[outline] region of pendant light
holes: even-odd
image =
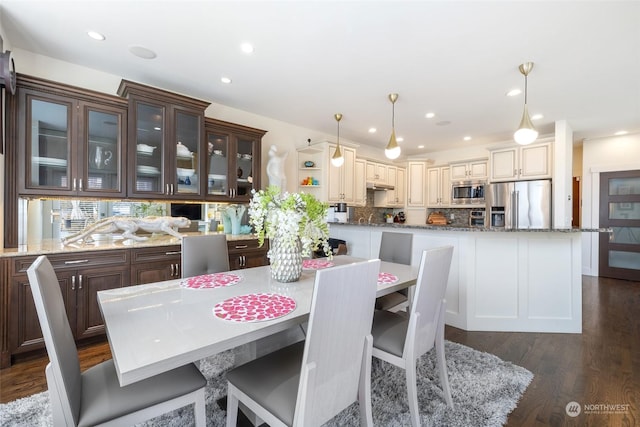
[[[519,126],[517,130],[514,134],[514,139],[518,144],[525,145],[529,144],[535,141],[538,136],[538,132],[533,125],[530,118],[527,105],[527,77],[533,68],[534,64],[533,62],[527,62],[520,65],[519,68],[520,73],[524,75],[525,79],[524,106],[522,118]]]
[[[339,135],[340,125],[340,121],[342,118],[342,114],[336,113],[334,117],[337,123],[337,144],[336,149],[331,159],[332,165],[336,167],[341,167],[344,163],[344,158],[341,151],[340,146]]]
[[[385,149],[385,156],[390,159],[394,159],[398,158],[401,152],[401,148],[397,143],[395,132],[395,103],[398,98],[398,93],[393,93],[388,95],[388,97],[392,104],[392,130],[389,142]]]

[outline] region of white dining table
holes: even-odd
[[[121,387],[224,351],[280,333],[308,321],[316,270],[304,270],[298,282],[281,283],[271,279],[269,266],[229,271],[241,279],[235,285],[210,289],[192,289],[181,286],[182,279],[125,287],[98,292],[97,298],[105,323],[109,344]],[[216,304],[232,297],[256,293],[273,293],[291,297],[296,303],[295,309],[290,313],[272,320],[249,322],[236,322],[215,317],[213,311]],[[418,272],[417,267],[381,261],[380,272],[390,273],[399,279],[393,283],[378,284],[377,296],[382,296],[415,284]],[[366,260],[344,255],[335,257],[330,261],[336,266]]]

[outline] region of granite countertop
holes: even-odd
[[[21,245],[17,248],[10,248],[0,249],[0,258],[20,256],[78,252],[138,248],[177,245],[182,244],[179,238],[165,234],[154,234],[144,241],[135,241],[130,239],[114,238],[106,235],[104,238],[91,243],[82,243],[82,242],[63,245],[60,240],[54,239],[44,239],[40,242]],[[257,239],[257,236],[252,234],[244,234],[236,235],[226,234],[227,241]],[[185,232],[187,233],[180,233],[184,236],[195,235],[200,235],[223,234],[218,232]]]
[[[347,223],[333,222],[329,226],[352,226],[373,227],[388,228],[411,229],[443,231],[485,232],[535,232],[537,233],[552,232],[575,233],[580,232],[613,232],[608,228],[564,228],[542,229],[513,229],[482,227],[477,227],[450,225],[414,224],[388,223],[345,222]]]

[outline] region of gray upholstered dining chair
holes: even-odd
[[[52,407],[53,425],[58,426],[132,425],[184,406],[194,404],[196,426],[205,427],[205,392],[206,380],[195,365],[190,364],[120,388],[113,360],[103,362],[81,373],[77,350],[66,313],[60,287],[53,267],[45,256],[39,256],[27,271],[28,277],[50,362],[45,370],[50,399]]]
[[[382,261],[398,263],[407,265],[411,265],[412,257],[412,249],[413,233],[405,233],[382,232],[381,244],[379,252],[379,257]],[[375,308],[379,310],[388,310],[408,302],[408,290],[404,289],[383,296],[376,299]]]
[[[355,401],[359,401],[361,425],[372,426],[370,386],[371,362],[371,328],[380,260],[371,260],[317,271],[311,304],[308,329],[306,340],[281,349],[236,368],[227,373],[228,385],[227,427],[235,427],[239,401],[243,403],[270,426],[295,426],[308,427],[319,426],[332,418]]]
[[[186,236],[182,238],[181,258],[182,274],[183,278],[212,273],[227,271],[230,269],[229,264],[228,248],[225,234],[214,234],[212,235],[206,235]]]
[[[435,346],[438,370],[445,401],[449,407],[453,409],[453,404],[448,379],[444,349],[444,326],[446,303],[445,294],[453,251],[453,246],[445,246],[424,251],[421,259],[415,293],[408,318],[402,315],[384,310],[375,310],[372,331],[374,341],[373,356],[405,369],[408,394],[408,401],[412,425],[416,427],[420,426],[417,393],[416,361]]]

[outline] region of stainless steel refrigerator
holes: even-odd
[[[488,186],[488,191],[484,192],[490,217],[489,222],[490,226],[494,228],[521,229],[549,229],[552,225],[552,203],[551,180],[538,180],[534,181],[521,181],[498,183],[493,183]]]

